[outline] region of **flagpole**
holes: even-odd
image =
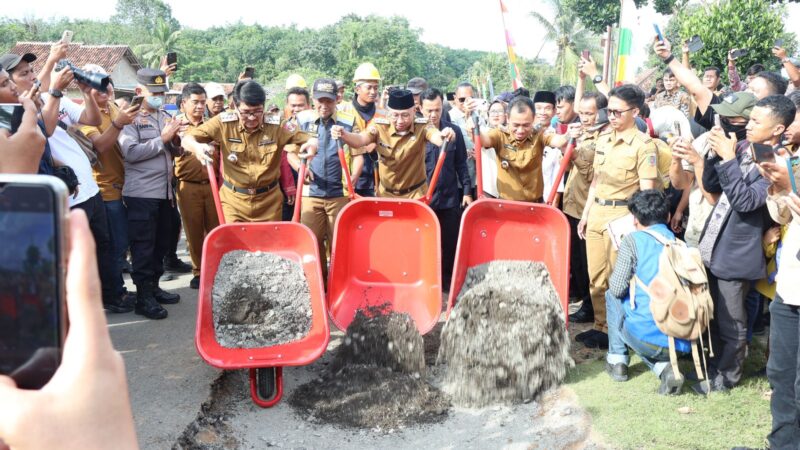
[[[505,15],[507,10],[502,0],[499,0],[502,21],[505,34],[506,43],[509,62],[509,71],[513,89],[517,89],[523,86],[519,69],[516,63],[516,56],[513,47],[513,41],[505,20]]]

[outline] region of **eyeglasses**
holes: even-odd
[[[240,115],[244,118],[256,118],[264,113],[264,109],[256,110],[243,110],[239,109],[238,111]]]
[[[637,108],[633,107],[625,110],[619,110],[607,109],[608,116],[612,116],[618,118],[624,113],[630,111]]]
[[[489,111],[488,115],[491,116],[500,116],[506,113],[503,111]]]
[[[394,112],[389,114],[390,118],[390,120],[395,121],[396,121],[400,118],[405,119],[407,120],[411,118],[411,113],[406,112],[398,113],[394,113]]]

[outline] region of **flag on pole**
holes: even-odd
[[[626,82],[632,82],[635,77],[635,69],[631,61],[632,37],[633,30],[636,25],[636,6],[633,0],[621,0],[621,10],[619,24],[619,30],[618,49],[616,63],[616,75],[614,85],[618,86]]]
[[[505,32],[505,36],[508,54],[510,79],[512,80],[513,89],[523,87],[520,71],[516,63],[516,55],[514,49],[515,43],[507,26],[505,18],[508,11],[503,1],[504,0],[499,0],[503,24]]]

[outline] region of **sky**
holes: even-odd
[[[498,52],[506,52],[502,19],[498,0],[479,0],[468,2],[461,0],[415,0],[393,1],[367,0],[304,0],[301,8],[277,7],[288,3],[258,2],[225,5],[207,0],[165,0],[172,9],[173,15],[184,26],[200,29],[240,21],[246,24],[256,23],[267,26],[296,24],[300,28],[317,28],[334,23],[347,14],[391,16],[398,15],[406,17],[412,26],[423,30],[421,37],[424,42],[435,43],[449,47]],[[516,54],[529,58],[539,56],[547,60],[554,60],[556,47],[552,44],[543,45],[543,31],[529,13],[535,9],[548,18],[553,15],[544,2],[527,0],[504,0],[509,11],[507,24],[516,42]],[[58,17],[105,19],[114,14],[115,1],[85,0],[78,2],[59,0],[29,0],[15,2],[5,1],[2,10],[3,17],[20,18],[28,16],[43,18]],[[645,36],[649,39],[653,32],[652,23],[666,25],[669,18],[656,13],[649,7],[638,10],[638,24],[633,36]],[[646,61],[645,42],[634,42],[633,62],[638,65]],[[800,19],[800,4],[792,4],[789,8],[790,15],[787,23],[798,23]],[[74,41],[79,42],[81,36],[75,36]]]

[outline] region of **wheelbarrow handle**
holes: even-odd
[[[356,199],[356,194],[352,183],[351,176],[348,165],[346,159],[343,145],[341,140],[337,139],[338,150],[337,151],[341,167],[344,172],[350,200]]]
[[[546,204],[552,206],[556,195],[558,187],[571,160],[575,145],[574,138],[570,137],[564,154],[561,160],[558,172],[553,185],[548,195]]]
[[[474,111],[471,116],[474,125],[473,132],[474,154],[476,173],[477,199],[485,198],[483,189],[482,168],[482,145],[480,135],[480,120],[477,111]]]
[[[440,175],[441,170],[445,161],[447,152],[447,147],[449,143],[448,139],[444,139],[441,146],[441,151],[437,160],[428,188],[426,195],[420,200],[426,204],[430,204],[433,195]]]
[[[295,197],[294,209],[292,219],[293,222],[299,223],[300,221],[301,210],[302,194],[304,186],[307,167],[306,158],[301,156],[301,163],[298,172],[298,176]]]
[[[213,164],[208,161],[203,162],[203,164],[206,168],[209,179],[209,182],[216,211],[220,225],[226,224],[224,214],[222,209],[221,202],[219,192],[219,187],[216,175]]]

